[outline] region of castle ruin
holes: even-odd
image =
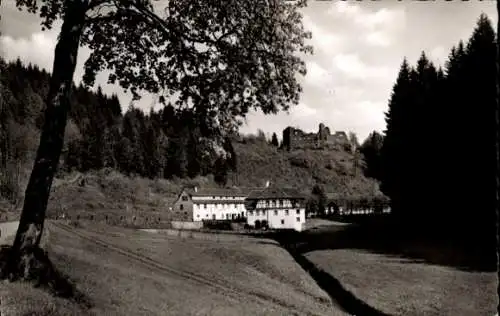
[[[346,148],[350,147],[350,143],[347,134],[342,131],[338,131],[331,135],[330,129],[322,123],[319,125],[319,129],[317,133],[306,133],[298,128],[290,127],[290,126],[283,130],[283,147],[288,150],[303,149],[323,149]]]

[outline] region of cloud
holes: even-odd
[[[368,34],[365,39],[367,43],[374,46],[387,47],[391,45],[393,41],[387,33],[379,31],[375,31],[368,33]]]
[[[342,20],[358,30],[362,34],[367,34],[363,36],[365,43],[372,46],[387,47],[394,43],[394,41],[400,31],[404,29],[406,24],[406,12],[402,9],[397,9],[381,8],[375,11],[360,7],[358,4],[349,3],[345,1],[340,1],[332,4],[327,12],[333,19]]]
[[[352,78],[358,79],[379,78],[388,78],[391,74],[390,69],[382,66],[371,66],[364,63],[357,54],[338,54],[333,58],[332,62],[335,67],[346,75]]]
[[[345,40],[340,36],[320,27],[320,26],[311,19],[309,15],[305,14],[303,17],[303,22],[304,28],[312,33],[312,37],[311,42],[315,50],[319,50],[321,53],[330,54],[334,52],[340,48],[345,44]]]
[[[347,20],[351,20],[356,24],[366,29],[386,28],[397,28],[404,25],[406,22],[406,14],[404,10],[400,8],[398,9],[380,8],[374,12],[365,8],[361,8],[358,4],[349,3],[346,1],[338,1],[331,5],[328,14],[337,17],[341,17]]]
[[[310,107],[304,103],[300,102],[297,106],[292,109],[291,114],[293,116],[301,118],[310,117],[316,115],[318,111],[315,109],[311,107]]]
[[[382,8],[372,13],[367,13],[363,12],[356,17],[355,22],[360,25],[368,29],[385,28],[396,28],[401,26],[405,24],[406,20],[406,16],[404,10]]]
[[[25,62],[30,62],[48,70],[51,70],[52,66],[55,43],[56,43],[56,36],[54,32],[37,32],[31,34],[31,36],[24,38],[15,38],[8,35],[2,35],[0,38],[0,44],[3,48],[4,58],[8,60],[16,60],[18,57]]]
[[[306,64],[307,69],[307,73],[304,79],[305,84],[311,87],[314,87],[320,89],[327,89],[331,88],[332,84],[332,77],[329,71],[314,61],[307,61]]]

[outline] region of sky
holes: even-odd
[[[351,1],[311,1],[303,11],[305,28],[313,33],[310,43],[314,48],[314,54],[304,57],[307,67],[307,76],[300,78],[303,89],[300,103],[287,113],[281,112],[276,115],[264,115],[258,112],[248,113],[245,125],[239,130],[244,133],[256,133],[259,128],[269,134],[276,132],[281,139],[282,130],[288,126],[298,127],[307,132],[316,132],[320,123],[324,123],[332,131],[355,132],[360,140],[364,140],[372,131],[383,131],[385,127],[384,114],[387,110],[388,102],[399,68],[405,56],[413,66],[423,50],[437,65],[444,65],[451,48],[461,39],[466,41],[470,36],[481,13],[486,13],[495,26],[497,19],[495,1],[413,1],[409,0]],[[3,0],[0,7],[1,21],[0,53],[7,61],[19,58],[26,63],[30,62],[51,71],[54,50],[60,23],[49,31],[42,31],[37,16],[16,10],[14,0]],[[117,93],[125,111],[132,97],[119,87],[106,84],[106,78],[103,74],[98,77],[97,84],[102,86],[105,93]],[[83,47],[79,53],[75,81],[80,82],[83,71],[83,64],[89,52]],[[158,108],[152,96],[145,95],[136,106],[146,111],[153,107]]]

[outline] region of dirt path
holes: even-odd
[[[19,222],[18,221],[15,221],[11,222],[6,222],[0,223],[0,233],[1,231],[0,240],[0,245],[5,244],[6,244],[6,239],[11,236],[15,235],[16,232],[18,227]]]

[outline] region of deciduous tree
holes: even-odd
[[[210,139],[216,145],[221,143],[228,131],[235,131],[251,107],[268,114],[288,109],[290,105],[298,104],[301,88],[296,73],[305,75],[305,64],[299,54],[313,51],[304,41],[311,36],[302,26],[302,17],[299,9],[305,6],[306,1],[256,0],[167,0],[161,9],[154,6],[152,0],[16,0],[17,7],[42,17],[42,29],[51,29],[57,20],[63,20],[55,50],[51,81],[46,103],[43,129],[31,176],[27,188],[19,226],[6,271],[14,278],[28,276],[24,271],[31,271],[33,255],[40,242],[50,190],[61,152],[69,107],[69,99],[80,46],[87,46],[92,51],[85,65],[84,83],[92,86],[99,71],[110,70],[109,83],[118,83],[138,100],[141,91],[159,94],[161,102],[169,99],[175,106],[192,110],[203,137]]]

